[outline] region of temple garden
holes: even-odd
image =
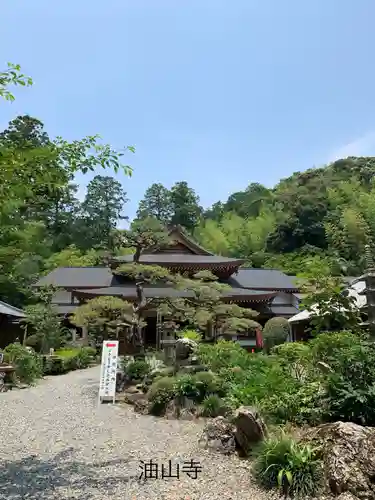
[[[68,321],[62,322],[52,304],[54,288],[39,289],[39,303],[28,307],[24,321],[25,333],[23,340],[5,347],[5,361],[16,368],[13,376],[22,382],[32,384],[44,375],[59,374],[97,364],[102,340],[117,339],[121,346],[116,385],[118,409],[126,413],[130,409],[146,420],[150,414],[160,422],[190,421],[194,425],[204,424],[199,441],[200,448],[228,457],[238,454],[251,465],[251,477],[264,489],[297,498],[337,496],[342,500],[352,498],[370,499],[375,497],[375,344],[368,334],[362,315],[354,306],[352,297],[344,293],[337,279],[316,278],[307,283],[305,303],[312,312],[303,342],[291,342],[288,319],[281,317],[269,317],[264,321],[264,304],[256,310],[249,306],[257,294],[244,289],[237,293],[227,284],[234,265],[192,253],[183,259],[175,253],[160,253],[161,248],[168,249],[168,234],[153,221],[143,221],[120,235],[122,248],[132,247],[132,259],[108,257],[112,272],[111,287],[78,290],[80,301]],[[238,337],[249,339],[246,345],[237,341]],[[87,333],[77,339],[78,328]]]

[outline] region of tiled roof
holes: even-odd
[[[106,267],[59,267],[40,279],[34,286],[52,285],[64,288],[90,288],[110,286],[113,279],[112,271]]]
[[[25,313],[22,310],[8,304],[4,302],[0,301],[0,314],[18,317],[25,317]]]
[[[281,305],[279,306],[271,305],[270,309],[272,313],[278,316],[293,316],[297,314],[299,312],[297,308],[291,305]]]
[[[237,274],[232,276],[228,281],[232,286],[245,288],[269,290],[274,290],[297,291],[298,287],[294,280],[294,278],[287,275],[281,271],[277,270],[269,269],[240,268]]]
[[[154,264],[198,264],[219,264],[239,266],[244,262],[244,260],[213,255],[198,255],[177,253],[175,254],[169,253],[163,254],[164,253],[156,254],[145,254],[141,255],[140,260],[141,263]],[[133,255],[124,255],[113,259],[113,262],[126,263],[133,261]]]
[[[87,289],[79,289],[73,290],[73,294],[82,296],[86,295],[87,296],[104,295],[121,296],[125,298],[132,299],[136,297],[136,290],[135,286],[122,286]],[[187,291],[175,289],[171,287],[151,287],[144,287],[145,294],[147,298],[168,297],[187,297],[192,296],[192,293]],[[231,297],[239,299],[244,298],[250,298],[261,301],[273,298],[275,294],[268,291],[241,289],[233,289],[224,294],[225,297]]]
[[[54,270],[50,273],[39,280],[34,286],[39,286],[51,284],[63,288],[72,288],[76,289],[89,288],[101,288],[118,285],[119,281],[112,273],[110,269],[106,267],[62,267]],[[294,283],[292,278],[277,270],[240,268],[237,274],[231,276],[227,283],[234,288],[243,288],[255,290],[276,291],[298,291]],[[221,257],[211,256],[197,256],[183,255],[187,257],[199,258],[201,263],[203,259],[225,259]],[[160,254],[155,257],[168,259],[182,256]],[[236,259],[227,259],[231,262],[236,263]]]
[[[64,315],[72,313],[78,306],[80,304],[54,304],[53,306],[55,310],[58,314]]]

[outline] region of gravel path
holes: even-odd
[[[51,500],[81,499],[142,500],[177,499],[205,500],[224,499],[269,500],[272,496],[259,491],[251,481],[248,464],[236,457],[228,458],[200,450],[197,443],[202,423],[172,421],[135,414],[131,408],[124,405],[97,405],[99,367],[42,380],[36,387],[0,394],[0,499],[15,500],[26,499]],[[200,462],[202,469],[197,479],[190,478],[186,472],[180,472],[180,479],[150,479],[140,482],[139,477],[142,472],[140,461],[152,460],[160,466],[164,462],[167,470],[169,459],[175,467],[179,462],[181,470],[185,461],[195,460]]]

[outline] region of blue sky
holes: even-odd
[[[119,177],[131,200],[126,211],[132,217],[146,188],[153,182],[161,182],[169,187],[176,181],[185,180],[200,194],[201,202],[205,207],[254,181],[270,186],[293,172],[328,162],[338,157],[375,154],[375,68],[373,63],[375,2],[371,0],[109,0],[65,0],[61,3],[42,0],[7,0],[1,5],[0,54],[1,68],[8,61],[21,64],[23,71],[34,78],[34,87],[17,92],[17,101],[12,104],[1,104],[0,127],[19,114],[27,113],[44,121],[50,136],[62,135],[70,140],[99,132],[106,141],[118,148],[130,144],[136,146],[136,154],[128,157],[135,170],[132,178]],[[90,176],[78,178],[83,190]]]

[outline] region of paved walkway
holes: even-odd
[[[186,499],[199,500],[228,499],[267,500],[273,497],[258,491],[251,482],[248,464],[236,457],[230,458],[212,454],[199,449],[197,443],[202,423],[170,421],[164,419],[138,415],[129,406],[104,404],[98,407],[97,398],[99,368],[96,367],[42,380],[36,387],[0,394],[0,499],[15,500],[26,499],[45,500],[90,499],[132,500]],[[152,460],[161,467],[162,462],[168,470],[168,460],[172,461],[174,474],[178,462],[182,471],[183,463],[192,460],[199,461],[202,467],[197,479],[190,478],[186,472],[180,472],[180,479],[149,479],[144,482],[138,480],[142,472],[140,461]]]

